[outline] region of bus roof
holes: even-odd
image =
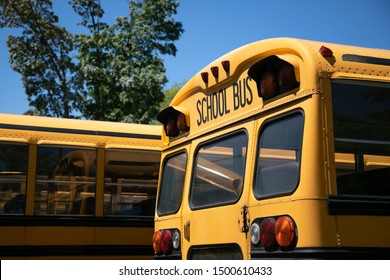
[[[296,66],[300,62],[296,59],[301,59],[306,64],[310,64],[320,72],[326,72],[331,73],[335,72],[350,71],[355,71],[348,66],[352,62],[370,64],[380,72],[385,66],[387,70],[381,74],[390,79],[390,50],[368,48],[307,40],[292,38],[272,38],[251,43],[236,49],[222,56],[211,63],[198,72],[194,77],[187,82],[171,102],[173,106],[178,104],[185,99],[195,91],[211,92],[219,86],[237,78],[246,66],[252,64],[261,59],[271,55],[278,54],[284,59]],[[224,61],[229,61],[229,71],[220,70],[218,78],[213,78],[212,68],[221,66]],[[208,73],[209,80],[206,84],[202,78],[202,73]],[[374,72],[369,75],[375,75],[378,73]],[[323,47],[322,53],[319,50]]]
[[[206,132],[218,127],[226,126],[251,116],[308,96],[321,93],[318,81],[319,77],[336,79],[350,79],[385,82],[390,82],[390,50],[375,49],[321,42],[290,38],[275,38],[256,42],[243,46],[224,55],[214,61],[201,70],[181,88],[169,105],[158,114],[157,119],[164,125],[163,146],[172,141],[192,137]],[[268,89],[264,88],[266,84]]]
[[[161,135],[162,126],[154,125],[136,124],[113,122],[103,121],[85,120],[49,117],[35,116],[11,114],[0,114],[0,128],[15,128],[19,126],[24,126],[24,130],[28,129],[35,130],[41,128],[55,128],[59,130],[80,130],[88,132],[91,134],[99,135],[99,132],[107,132],[128,133],[148,135]]]

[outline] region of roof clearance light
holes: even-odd
[[[330,49],[324,46],[321,46],[319,50],[319,53],[324,57],[332,57],[333,55],[333,51]]]
[[[172,245],[172,235],[170,231],[168,230],[164,230],[162,233],[161,246],[161,250],[165,253],[169,253],[171,251]]]
[[[162,252],[161,245],[162,236],[162,232],[160,231],[156,231],[153,236],[153,248],[156,254],[158,254]]]
[[[227,73],[230,72],[230,61],[228,60],[224,60],[226,61],[222,61],[221,63],[223,67],[223,68]]]
[[[277,219],[275,226],[275,234],[276,240],[281,247],[286,248],[290,247],[293,243],[295,238],[295,227],[293,222],[291,218],[287,216],[282,216]]]
[[[217,66],[213,66],[215,67],[211,67],[211,69],[210,69],[213,75],[216,79],[218,79],[219,69]]]
[[[202,72],[201,75],[202,79],[206,85],[207,83],[208,85],[208,72]]]
[[[276,223],[274,218],[266,218],[261,222],[260,227],[260,239],[262,244],[265,248],[266,250],[270,250],[274,249],[277,244],[275,238],[275,223]]]

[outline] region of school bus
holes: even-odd
[[[30,116],[0,114],[0,258],[5,259],[47,258],[64,259],[133,258],[138,259],[153,258],[153,250],[149,235],[153,234],[155,201],[161,153],[161,126],[146,125]]]
[[[274,38],[248,44],[222,56],[204,68],[184,85],[168,107],[159,112],[158,119],[164,126],[162,160],[157,198],[153,243],[156,259],[257,259],[318,258],[323,259],[390,258],[390,51],[291,38]]]

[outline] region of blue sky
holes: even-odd
[[[264,39],[275,37],[293,37],[328,42],[355,45],[376,48],[390,49],[390,0],[275,0],[179,0],[180,4],[176,18],[183,23],[184,33],[176,43],[178,51],[176,57],[164,57],[169,83],[165,86],[168,88],[176,82],[180,82],[188,80],[206,65],[222,55],[245,44]],[[0,113],[23,114],[29,107],[19,73],[13,72],[8,62],[9,54],[6,45],[6,39],[9,34],[15,34],[10,30],[0,29]],[[76,25],[79,19],[73,12],[68,4],[68,0],[53,0],[54,11],[59,15],[61,24],[66,27],[73,33],[86,31]],[[127,16],[128,6],[128,0],[101,0],[102,6],[106,13],[104,21],[111,24],[116,16]]]

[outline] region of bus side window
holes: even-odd
[[[0,144],[0,215],[7,214],[16,214],[23,215],[25,211],[25,201],[27,173],[28,153],[28,144],[11,143],[5,142]]]
[[[67,215],[94,214],[94,210],[90,213],[83,212],[82,206],[83,198],[90,197],[95,198],[96,182],[96,149],[66,146],[38,146],[37,161],[37,178],[35,196],[35,214],[40,215]]]
[[[265,197],[292,193],[297,186],[299,181],[301,152],[302,148],[303,126],[303,115],[298,113],[265,124],[260,135],[260,145],[258,151],[258,157],[254,189],[255,196],[259,199]]]
[[[111,149],[106,151],[105,162],[105,176],[104,199],[104,215],[148,216],[153,216],[154,214],[160,158],[160,152],[155,151],[137,150],[129,150]]]

